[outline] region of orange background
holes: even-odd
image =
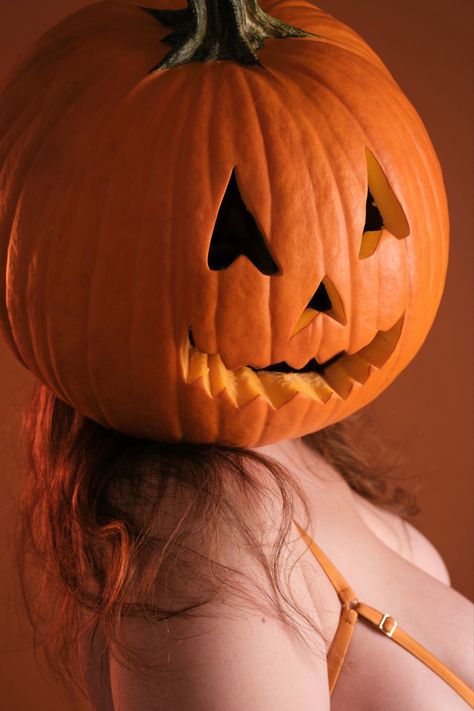
[[[321,7],[358,30],[381,57],[414,104],[428,128],[443,167],[449,199],[451,222],[451,249],[446,289],[434,326],[417,357],[383,394],[368,407],[384,438],[407,451],[407,474],[421,474],[424,484],[419,496],[422,510],[413,523],[435,544],[447,563],[453,587],[472,599],[474,570],[473,549],[473,391],[472,373],[473,299],[473,194],[472,85],[474,9],[470,0],[455,0],[450,13],[447,4],[430,0],[413,0],[409,3],[381,3],[377,0],[320,0]],[[19,613],[11,546],[14,517],[11,500],[21,478],[15,435],[21,406],[33,381],[0,341],[0,495],[2,503],[0,546],[0,603],[0,698],[8,711],[65,711],[74,708],[63,700],[45,672],[37,668],[33,657],[31,640]],[[89,3],[82,0],[0,0],[0,76],[4,75],[20,53],[26,49],[32,40],[65,15]]]

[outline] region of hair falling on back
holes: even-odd
[[[310,520],[309,505],[292,474],[276,461],[252,450],[213,445],[169,444],[132,437],[104,427],[79,413],[38,382],[24,413],[21,437],[25,459],[25,477],[19,497],[17,549],[21,588],[36,642],[66,690],[84,690],[80,659],[81,644],[91,645],[99,632],[107,650],[135,670],[153,669],[153,662],[144,660],[121,635],[124,618],[143,618],[153,624],[174,617],[205,616],[207,603],[231,595],[237,606],[253,596],[245,572],[224,563],[219,551],[239,546],[251,550],[259,566],[265,571],[276,593],[269,608],[298,633],[303,619],[319,634],[323,634],[292,597],[284,559],[297,500],[308,518],[299,522],[305,527]],[[384,447],[363,412],[303,438],[304,442],[338,470],[353,490],[378,505],[407,518],[419,511],[415,494],[405,488],[398,472],[404,458],[391,447]],[[278,508],[277,529],[268,552],[263,546],[259,524],[264,519],[261,514],[269,504]]]

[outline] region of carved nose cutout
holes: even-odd
[[[280,271],[270,252],[269,248],[252,215],[244,203],[239,190],[234,170],[233,170],[219,209],[208,253],[208,265],[211,270],[222,270],[228,268],[238,256],[245,255],[261,273],[267,275],[274,275],[279,273]]]
[[[294,336],[313,320],[318,313],[323,312],[345,326],[347,321],[342,301],[340,296],[335,286],[329,277],[325,276],[314,293],[300,317],[290,337]]]
[[[366,258],[372,255],[376,250],[383,227],[398,239],[406,238],[410,233],[410,228],[403,208],[389,184],[385,175],[380,165],[370,150],[366,147],[365,151],[367,164],[368,184],[366,203],[366,215],[359,255],[360,259]]]

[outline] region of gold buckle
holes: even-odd
[[[379,629],[385,634],[389,637],[392,637],[394,632],[398,625],[397,621],[389,614],[385,613],[381,621],[378,625]],[[392,627],[390,631],[386,631],[384,627],[384,624],[389,617],[393,624]]]

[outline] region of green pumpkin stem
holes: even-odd
[[[315,37],[316,35],[287,24],[263,11],[256,0],[187,0],[188,8],[176,10],[165,10],[141,7],[162,24],[174,30],[162,40],[174,48],[149,72],[197,61],[231,60],[244,65],[261,65],[257,52],[268,38]]]

